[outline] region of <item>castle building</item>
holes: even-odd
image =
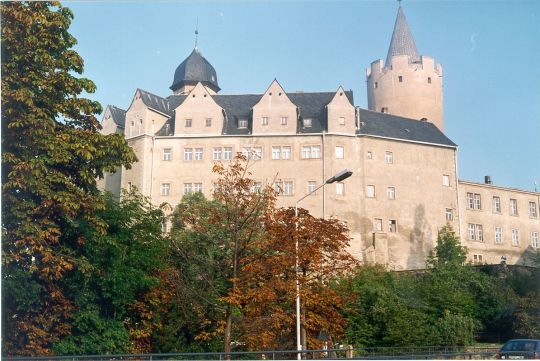
[[[170,88],[174,93],[164,98],[138,88],[127,110],[108,105],[104,114],[103,133],[122,132],[139,159],[129,170],[121,169],[99,181],[102,187],[118,195],[121,189],[135,186],[156,204],[166,202],[175,207],[187,193],[201,192],[210,197],[216,176],[210,171],[215,161],[228,162],[238,151],[252,159],[251,171],[258,184],[272,183],[279,191],[278,206],[294,206],[297,200],[343,169],[350,168],[354,174],[345,181],[330,184],[303,200],[300,205],[318,217],[336,217],[346,222],[352,238],[350,252],[363,262],[376,262],[396,270],[421,269],[435,244],[439,230],[448,223],[452,225],[469,251],[470,261],[478,263],[528,264],[539,246],[540,219],[538,213],[540,193],[496,186],[488,179],[482,184],[459,180],[457,173],[457,145],[444,134],[442,98],[442,66],[427,56],[419,55],[403,11],[400,5],[386,61],[376,60],[367,71],[368,110],[355,106],[352,91],[346,91],[340,86],[329,92],[287,92],[275,78],[262,94],[221,95],[216,70],[203,56],[197,46],[177,68]]]

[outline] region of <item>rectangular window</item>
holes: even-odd
[[[281,125],[287,125],[288,118],[286,117],[281,117]]]
[[[483,229],[482,225],[478,224],[476,226],[476,240],[480,242],[483,242]]]
[[[291,146],[284,146],[281,148],[282,158],[283,159],[287,159],[285,160],[291,159]]]
[[[261,125],[266,126],[268,125],[268,117],[262,117],[261,120]]]
[[[388,113],[388,107],[382,107],[381,110],[382,113]]]
[[[241,128],[247,128],[248,124],[248,123],[247,119],[240,119],[238,123],[238,127]]]
[[[497,213],[501,213],[501,204],[500,197],[496,196],[493,196],[493,212]]]
[[[206,117],[205,122],[206,127],[211,127],[212,125],[212,118],[207,118]]]
[[[403,82],[403,76],[398,76],[398,80],[399,82]]]
[[[275,192],[279,195],[281,195],[283,192],[283,182],[279,181],[277,181],[273,184]]]
[[[518,216],[518,209],[517,200],[515,199],[510,199],[510,215]]]
[[[395,220],[389,220],[388,222],[389,228],[389,232],[397,232],[397,221]]]
[[[308,181],[307,189],[308,193],[312,193],[316,188],[317,187],[316,185],[316,181]]]
[[[378,232],[382,232],[382,219],[376,219],[378,218],[374,219],[374,231]]]
[[[481,195],[479,194],[474,194],[474,207],[479,210],[481,209]]]
[[[304,128],[308,128],[312,127],[312,119],[310,118],[307,118],[303,119],[303,126]]]
[[[483,264],[483,255],[478,254],[474,254],[473,257],[473,263],[476,264]]]
[[[320,158],[320,146],[316,145],[318,146],[311,146],[311,158]]]
[[[372,159],[373,157],[373,155],[371,151],[368,151],[366,155],[367,160],[368,159]]]
[[[374,198],[375,196],[375,186],[373,185],[367,185],[366,190],[366,197],[370,198]]]
[[[342,146],[336,146],[335,149],[335,155],[336,159],[343,159],[344,157],[344,147]]]
[[[251,154],[251,151],[249,147],[242,147],[242,155],[247,159],[249,159]]]
[[[131,191],[132,189],[132,182],[128,182],[128,191]]]
[[[163,151],[163,161],[171,161],[172,149],[170,148],[164,148]]]
[[[345,124],[345,117],[339,117],[339,125],[344,126]]]
[[[469,193],[468,191],[467,196],[467,208],[470,209],[474,209],[474,206],[473,193]]]
[[[203,183],[193,183],[193,192],[202,192],[203,187],[202,184]]]
[[[519,230],[515,229],[512,229],[512,245],[515,246],[519,246]]]
[[[193,149],[191,148],[184,148],[184,160],[187,161],[191,161],[193,158]]]
[[[284,181],[283,194],[283,195],[288,196],[292,195],[294,194],[293,189],[293,182],[291,181]]]
[[[393,152],[387,151],[385,153],[385,163],[388,164],[393,164]]]
[[[446,221],[451,222],[449,221],[453,221],[453,210],[450,208],[446,208],[445,211],[445,215]]]
[[[393,200],[394,200],[396,195],[395,188],[396,187],[387,187],[387,193],[388,199]]]
[[[539,235],[538,231],[532,231],[531,234],[531,245],[534,249],[538,249],[539,247]]]
[[[537,218],[538,215],[537,210],[537,206],[536,202],[529,202],[529,211],[530,217],[535,218]]]
[[[193,187],[192,183],[184,183],[184,194],[189,194],[193,192]]]
[[[281,149],[282,148],[273,146],[272,149],[272,159],[275,160],[276,160],[280,159],[281,155]]]
[[[344,193],[344,183],[342,182],[336,182],[336,195],[343,195]]]
[[[378,87],[378,82],[374,82],[374,88],[377,89]]]
[[[476,234],[475,229],[475,224],[468,224],[468,228],[469,240],[475,240],[476,238],[475,239]]]
[[[254,182],[251,188],[252,193],[260,193],[260,192],[262,188],[262,182]]]
[[[262,147],[253,147],[252,150],[253,155],[253,159],[258,160],[262,159],[263,155],[262,151]]]
[[[192,119],[185,119],[185,126],[186,128],[191,127],[192,127]]]
[[[222,154],[222,148],[220,147],[215,147],[213,151],[213,160],[216,161],[217,161],[221,160]]]
[[[164,218],[161,222],[161,231],[162,233],[166,233],[167,231],[167,222]]]
[[[202,160],[203,158],[203,149],[201,148],[195,148],[194,153],[194,159],[197,160]]]
[[[170,183],[162,183],[161,186],[161,195],[164,196],[168,196],[170,193]]]
[[[428,84],[431,84],[431,77],[428,77],[427,81],[428,79]]]
[[[502,228],[500,227],[495,227],[495,244],[502,244]]]
[[[449,187],[450,185],[450,176],[448,175],[443,175],[443,186],[445,186]]]
[[[232,158],[232,147],[224,147],[223,150],[223,159],[226,160],[231,160]]]

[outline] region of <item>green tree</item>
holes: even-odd
[[[85,239],[66,239],[63,235],[77,220],[84,220],[102,228],[104,223],[94,214],[96,210],[103,209],[104,203],[98,196],[95,179],[121,165],[127,167],[136,159],[122,136],[115,134],[104,136],[97,133],[100,126],[95,116],[102,110],[98,103],[79,96],[83,92],[92,93],[96,87],[90,80],[74,76],[83,72],[83,60],[72,48],[77,41],[67,32],[73,16],[70,10],[55,2],[1,2],[0,6],[2,25],[1,31],[2,113],[2,221],[3,283],[26,286],[24,291],[6,287],[3,293],[3,353],[8,354],[35,355],[51,353],[50,346],[71,331],[70,321],[75,304],[66,295],[60,281],[66,273],[78,266],[77,253]]]

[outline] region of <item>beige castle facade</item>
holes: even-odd
[[[352,169],[353,175],[342,182],[330,184],[303,200],[300,205],[318,217],[336,217],[348,223],[351,234],[351,253],[364,262],[376,262],[396,270],[424,268],[426,259],[435,244],[439,230],[449,222],[469,249],[469,260],[478,263],[528,264],[539,246],[540,219],[538,212],[540,193],[462,181],[457,178],[457,146],[443,134],[442,67],[429,57],[418,55],[403,12],[400,6],[386,63],[375,61],[367,72],[369,110],[355,106],[352,92],[340,88],[331,92],[309,93],[288,93],[275,79],[262,94],[221,95],[215,70],[196,48],[176,70],[171,90],[173,94],[165,98],[138,89],[127,111],[109,105],[104,114],[103,133],[122,132],[139,158],[130,170],[121,169],[99,181],[102,187],[118,195],[121,188],[136,187],[156,204],[166,202],[175,207],[186,193],[201,192],[210,198],[215,177],[210,170],[215,161],[229,162],[238,151],[250,157],[253,176],[259,184],[272,183],[280,190],[277,206],[294,206],[297,200],[343,169]]]

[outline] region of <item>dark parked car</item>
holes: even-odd
[[[499,351],[497,354],[498,359],[540,359],[540,340],[532,339],[514,339],[508,341]]]

